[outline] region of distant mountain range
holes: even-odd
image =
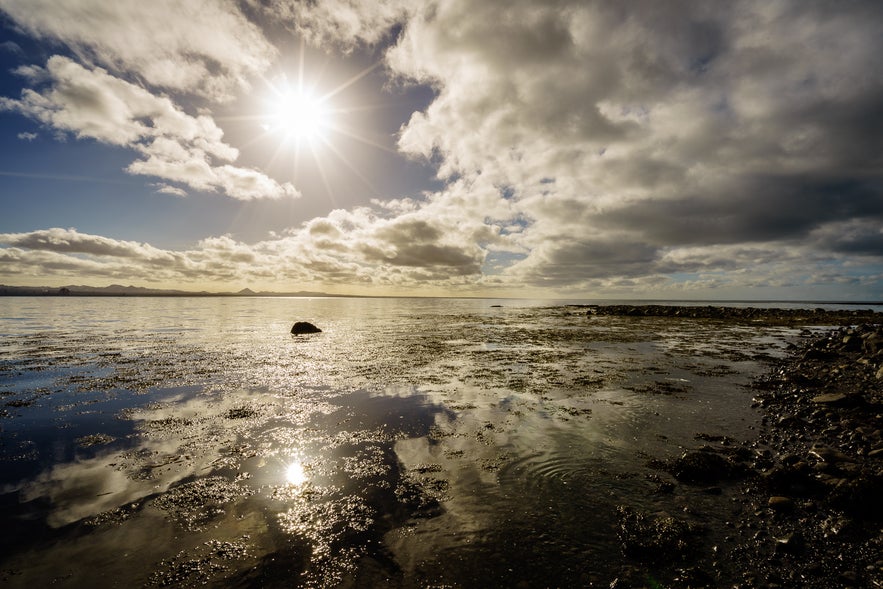
[[[247,287],[237,292],[216,292],[155,289],[142,287],[117,285],[103,287],[98,287],[83,285],[72,285],[60,287],[33,287],[0,285],[0,296],[233,296],[286,296],[309,297],[332,297],[347,296],[309,291],[285,292],[271,292],[267,291],[255,292]]]

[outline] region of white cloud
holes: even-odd
[[[191,93],[217,100],[228,100],[237,89],[247,88],[251,79],[268,67],[276,52],[258,27],[250,23],[232,0],[152,0],[148,2],[136,0],[64,0],[0,0],[0,9],[22,29],[36,38],[59,41],[69,46],[83,62],[99,64],[116,73],[131,74],[153,86]]]
[[[177,284],[201,284],[209,282],[261,284],[282,289],[304,284],[336,288],[348,288],[355,284],[368,289],[417,288],[432,283],[440,287],[474,284],[479,278],[484,252],[468,228],[452,226],[424,214],[398,218],[385,217],[370,209],[360,208],[351,211],[337,210],[273,238],[253,244],[247,244],[226,236],[203,239],[192,249],[178,252],[158,249],[146,244],[119,240],[58,228],[22,233],[0,234],[1,275],[69,276],[81,279],[109,277],[149,277],[154,283]]]
[[[880,288],[883,274],[872,271],[873,263],[862,266],[855,257],[824,256],[796,243],[786,247],[776,244],[683,247],[659,251],[638,242],[626,243],[596,239],[576,240],[568,238],[534,249],[531,256],[513,264],[506,274],[484,274],[483,264],[497,241],[506,238],[491,231],[446,225],[420,209],[401,217],[384,217],[379,210],[361,208],[353,210],[337,210],[284,233],[250,245],[227,235],[203,239],[193,248],[181,251],[162,250],[148,244],[114,239],[61,228],[0,235],[0,275],[35,284],[130,282],[153,287],[200,290],[236,290],[242,285],[269,290],[323,290],[350,294],[439,293],[530,295],[606,293],[632,296],[650,293],[673,296],[711,296],[720,291],[749,295],[749,289],[762,289],[771,294],[798,290],[805,296],[819,296],[845,284],[855,288],[857,293],[872,293]],[[487,246],[476,245],[488,238]]]
[[[230,165],[239,155],[238,150],[223,141],[223,132],[208,115],[189,116],[167,96],[157,96],[141,87],[111,75],[101,68],[89,69],[63,56],[52,56],[43,69],[28,68],[27,75],[33,79],[45,80],[46,87],[41,90],[24,89],[19,100],[0,97],[0,110],[14,110],[59,131],[72,133],[79,138],[93,139],[113,145],[135,149],[143,156],[128,166],[127,172],[152,176],[199,190],[223,193],[233,198],[244,200],[300,196],[298,192],[290,183],[280,184],[259,171]]]
[[[154,284],[189,285],[202,289],[211,283],[238,283],[279,290],[309,288],[351,292],[386,293],[426,289],[474,291],[482,285],[482,267],[488,252],[512,250],[511,238],[488,215],[506,215],[506,205],[493,188],[461,181],[426,201],[397,201],[378,206],[336,210],[260,242],[247,244],[228,236],[204,238],[194,248],[181,251],[161,250],[147,244],[124,241],[58,228],[21,233],[0,234],[0,276],[65,276],[82,280],[127,276],[136,281],[149,277]]]
[[[155,183],[153,185],[158,193],[167,194],[180,197],[186,197],[188,193],[181,188],[163,183]]]
[[[122,241],[95,235],[83,234],[73,229],[52,228],[25,233],[12,233],[0,234],[0,243],[35,250],[56,252],[66,254],[85,254],[93,256],[105,256],[117,258],[125,258],[152,263],[174,262],[175,255],[158,249],[146,244],[128,241]]]
[[[38,137],[38,134],[31,132],[22,132],[17,134],[17,138],[21,140],[30,142],[34,140]]]
[[[410,14],[421,8],[424,3],[417,0],[380,0],[372,2],[365,2],[358,0],[325,0],[321,2],[302,2],[298,0],[250,0],[273,17],[284,22],[299,35],[316,44],[332,44],[350,50],[359,44],[375,44],[384,40],[395,25],[407,19]]]

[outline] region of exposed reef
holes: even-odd
[[[587,305],[587,316],[666,317],[700,319],[709,319],[745,322],[767,325],[837,325],[863,323],[877,323],[883,321],[883,314],[869,309],[853,310],[827,310],[822,308],[806,309],[717,306],[643,305]]]

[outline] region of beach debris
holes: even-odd
[[[295,335],[318,333],[320,333],[322,330],[313,324],[309,322],[299,321],[294,323],[293,327],[291,329],[291,333]]]

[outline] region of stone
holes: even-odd
[[[805,494],[810,492],[818,483],[814,472],[806,462],[800,462],[791,466],[779,465],[762,474],[762,478],[765,482],[768,489],[774,493],[782,494],[789,493]]]
[[[635,510],[626,506],[621,506],[617,509],[619,516],[619,536],[623,553],[628,556],[635,557],[648,562],[661,562],[685,557],[696,549],[698,537],[703,530],[688,522],[677,519],[665,513],[653,514]]]
[[[795,532],[776,539],[776,553],[798,554],[804,551],[805,546],[805,542],[802,536],[799,532]]]
[[[679,481],[697,484],[713,484],[723,480],[737,478],[741,470],[738,465],[725,457],[713,452],[699,451],[686,453],[671,463],[668,469]]]
[[[847,404],[849,397],[842,393],[825,393],[823,394],[817,395],[812,398],[813,403],[825,405],[835,406]]]
[[[810,451],[809,454],[825,462],[829,463],[854,462],[852,458],[842,452],[828,447],[820,446],[813,446]]]
[[[846,335],[842,340],[842,344],[843,348],[849,351],[858,351],[862,349],[862,342],[861,338],[855,335]]]
[[[296,322],[291,329],[291,333],[295,335],[308,334],[319,333],[323,331],[311,323],[307,322]]]
[[[780,496],[771,496],[768,501],[768,506],[772,509],[778,511],[790,511],[794,508],[794,503],[792,499],[788,497]]]
[[[863,347],[864,352],[872,356],[876,355],[879,351],[883,350],[883,336],[872,332],[863,342],[862,349]]]

